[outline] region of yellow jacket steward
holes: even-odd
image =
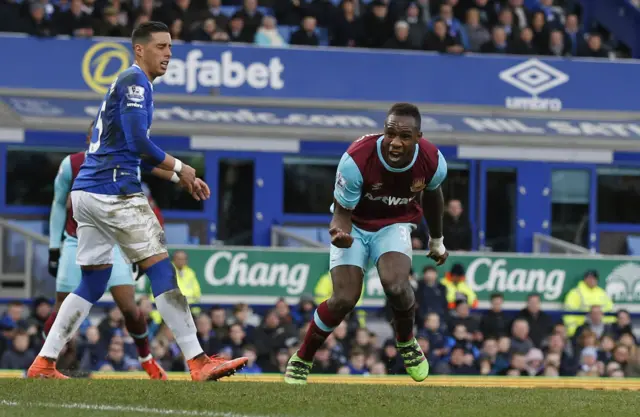
[[[333,288],[332,283],[330,272],[328,272],[323,275],[319,279],[314,290],[314,298],[317,305],[321,303],[330,298],[333,292]],[[366,311],[357,308],[356,312],[360,326],[365,328],[366,324]],[[362,306],[363,302],[364,288],[364,284],[363,286],[361,295],[355,307]]]
[[[464,280],[462,280],[457,283],[454,282],[450,273],[446,273],[445,276],[440,282],[446,287],[447,291],[446,297],[449,309],[454,309],[456,301],[456,294],[459,293],[465,295],[467,299],[467,302],[471,308],[477,308],[478,304],[478,300],[476,294]]]
[[[180,290],[187,299],[190,304],[199,303],[201,296],[201,288],[195,273],[190,267],[186,266],[180,271],[173,265],[176,271],[177,283]],[[162,321],[161,317],[157,311],[154,311],[150,314],[153,320],[159,323]],[[148,291],[151,302],[154,302],[154,297],[151,290],[149,281],[147,279],[147,285],[149,285]],[[200,313],[200,308],[196,307],[192,307],[192,313],[196,315]]]
[[[590,311],[591,307],[597,305],[601,306],[604,313],[609,313],[613,311],[614,306],[612,301],[603,288],[597,287],[591,288],[582,280],[576,287],[569,291],[565,299],[564,307],[565,313],[570,313],[574,312],[579,314],[564,314],[563,321],[566,327],[568,336],[573,336],[577,328],[585,323],[585,315]],[[605,316],[603,320],[606,323],[612,323],[616,322],[616,317],[610,316]]]

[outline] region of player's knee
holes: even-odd
[[[346,315],[354,309],[360,297],[360,293],[354,294],[343,293],[339,294],[334,293],[332,297],[332,301],[331,305],[337,314],[344,316]]]
[[[394,280],[388,284],[384,288],[385,292],[390,301],[395,304],[398,304],[397,307],[409,307],[415,302],[415,297],[412,289],[408,281],[404,278],[405,279],[398,279]]]

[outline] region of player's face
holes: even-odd
[[[170,59],[172,55],[171,50],[172,45],[171,40],[171,35],[167,32],[161,32],[157,33],[153,33],[149,42],[144,47],[144,54],[143,58],[146,66],[151,76],[156,77],[162,76],[166,73]]]
[[[389,115],[385,123],[384,137],[382,145],[383,151],[383,156],[388,164],[395,168],[400,168],[410,163],[413,157],[417,143],[422,135],[413,117]]]

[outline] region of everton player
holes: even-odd
[[[329,335],[355,306],[361,294],[365,267],[371,262],[376,266],[386,295],[392,308],[396,342],[408,374],[416,381],[423,381],[429,374],[429,364],[413,334],[415,311],[415,298],[408,279],[410,273],[412,256],[411,231],[424,215],[428,225],[430,235],[428,256],[441,265],[446,261],[448,254],[443,244],[442,223],[444,201],[440,186],[447,174],[446,160],[435,146],[422,137],[420,113],[416,106],[400,102],[391,108],[385,121],[384,134],[367,135],[355,141],[343,156],[338,166],[334,192],[333,216],[329,231],[331,236],[330,269],[333,285],[333,294],[329,299],[319,305],[301,347],[289,360],[284,381],[291,384],[306,384],[315,353]]]
[[[158,22],[146,22],[133,30],[132,41],[135,64],[119,74],[107,93],[96,119],[88,152],[72,187],[71,196],[74,218],[78,224],[77,231],[78,244],[76,261],[82,268],[80,285],[64,300],[42,349],[27,373],[27,377],[66,378],[55,369],[55,361],[63,347],[77,330],[89,313],[91,306],[105,293],[113,268],[113,247],[118,245],[127,262],[135,263],[149,277],[158,310],[167,325],[173,333],[190,369],[192,379],[197,381],[214,380],[231,374],[246,364],[247,357],[228,361],[209,357],[204,354],[197,337],[195,324],[187,301],[177,285],[175,271],[169,259],[163,230],[142,191],[139,175],[142,157],[145,161],[142,167],[151,170],[155,167],[176,175],[196,199],[204,193],[205,198],[210,197],[197,181],[195,169],[159,149],[149,138],[153,110],[152,81],[166,72],[171,55],[171,37],[167,26]]]
[[[44,324],[44,336],[48,335],[61,304],[70,293],[77,288],[81,280],[81,268],[75,263],[78,244],[76,232],[77,224],[73,218],[73,213],[69,193],[86,155],[83,151],[64,157],[54,183],[54,196],[50,218],[49,271],[56,279],[56,303],[53,312]],[[113,267],[108,286],[114,300],[123,314],[126,327],[135,342],[141,366],[152,379],[167,380],[167,374],[151,355],[145,318],[135,302],[134,281],[131,268],[123,258],[119,249],[116,245],[113,250]],[[154,168],[152,173],[160,178],[171,179],[172,172]],[[90,141],[94,126],[91,122],[86,142]],[[197,179],[201,187],[206,190],[206,184]],[[64,242],[61,241],[64,233]],[[157,217],[159,212],[155,212]]]

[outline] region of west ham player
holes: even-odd
[[[196,179],[196,170],[161,150],[149,138],[153,110],[152,81],[165,73],[171,56],[171,38],[167,26],[158,22],[149,22],[140,25],[133,31],[132,42],[135,64],[120,74],[107,93],[96,119],[90,146],[86,158],[72,187],[71,197],[77,228],[78,245],[76,262],[81,266],[82,274],[80,285],[63,302],[50,332],[40,353],[28,371],[27,377],[66,378],[55,369],[55,362],[61,350],[87,316],[92,306],[104,293],[113,269],[113,248],[117,244],[128,261],[136,264],[149,277],[158,310],[173,333],[190,369],[192,379],[197,381],[214,380],[231,374],[246,364],[247,357],[226,361],[205,355],[199,343],[193,318],[187,301],[177,286],[175,271],[168,257],[164,233],[142,190],[138,173],[140,168],[150,170],[154,167],[175,173],[196,199],[209,197],[208,193]],[[141,166],[141,157],[146,161]]]
[[[73,218],[73,211],[69,194],[73,183],[86,156],[86,152],[78,152],[63,159],[54,184],[54,196],[50,218],[49,271],[56,279],[56,303],[53,312],[44,325],[44,335],[48,335],[61,304],[70,293],[77,288],[81,280],[81,268],[75,263],[78,243],[76,232],[77,224]],[[151,355],[145,318],[135,302],[135,290],[131,268],[124,259],[116,245],[113,250],[114,263],[108,286],[115,302],[123,314],[127,330],[135,342],[142,367],[152,379],[167,380],[166,373]],[[172,177],[171,172],[154,168],[153,173],[161,178]],[[92,122],[87,137],[87,144],[90,141],[94,126]],[[65,240],[62,244],[63,232]]]
[[[429,228],[429,256],[440,265],[449,257],[443,244],[442,225],[444,202],[440,186],[448,173],[445,159],[435,146],[422,137],[420,112],[413,104],[399,103],[391,108],[385,121],[384,134],[367,135],[354,142],[341,159],[337,171],[334,193],[333,215],[329,232],[331,236],[330,269],[334,289],[331,297],[319,305],[301,347],[289,360],[284,381],[291,384],[306,384],[315,353],[329,335],[355,306],[361,294],[364,271],[370,260],[376,266],[386,295],[392,308],[397,347],[403,358],[406,371],[416,381],[423,381],[429,374],[429,365],[413,333],[415,310],[415,298],[408,279],[410,273],[412,250],[410,233],[421,220],[423,212]]]

